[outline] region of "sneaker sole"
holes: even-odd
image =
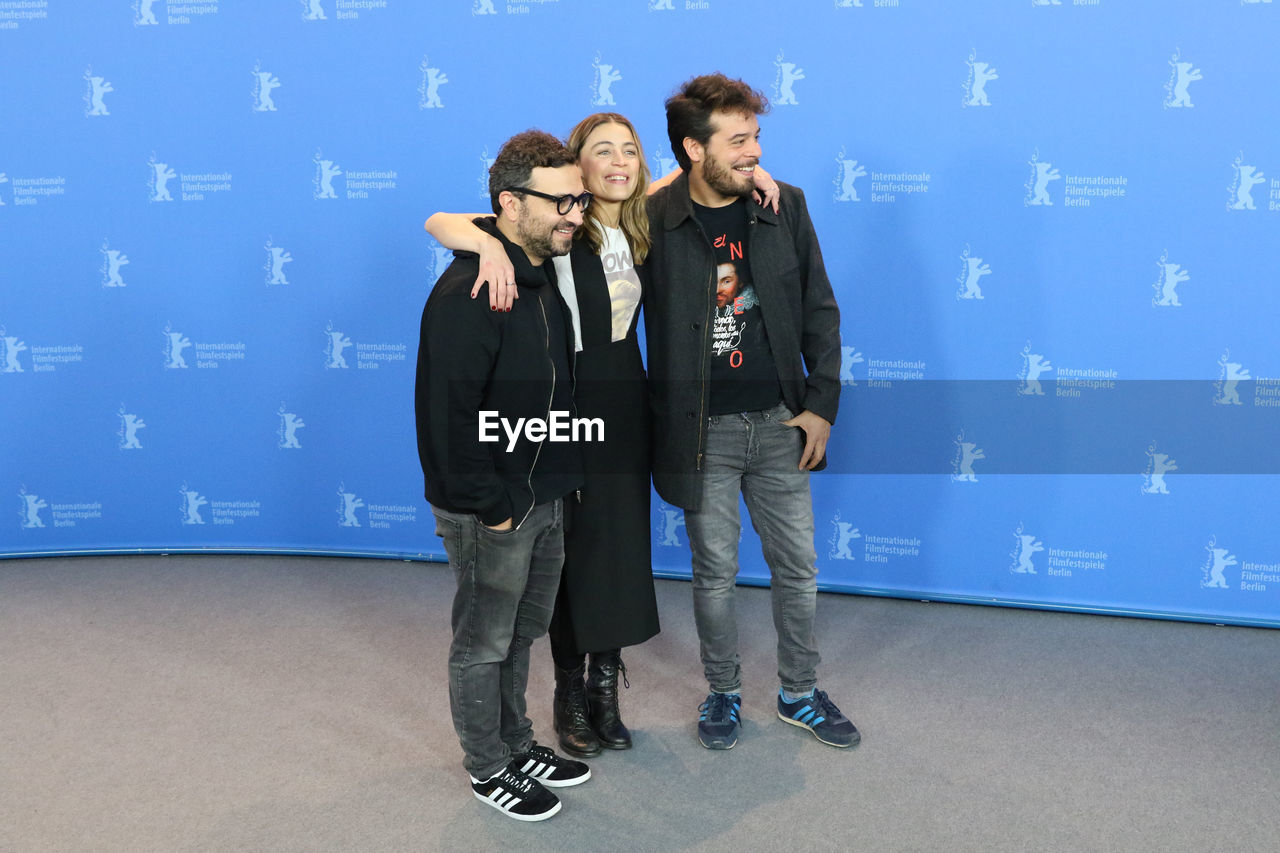
[[[563,803],[557,802],[554,807],[543,813],[535,815],[524,815],[505,810],[489,799],[473,791],[473,795],[480,801],[492,807],[504,815],[511,818],[524,822],[536,822],[548,819],[558,813],[561,809]]]
[[[860,744],[860,737],[847,743],[838,743],[824,739],[813,728],[786,716],[778,711],[778,718],[784,722],[803,729],[809,732],[818,740],[822,743],[838,748],[850,748]]]
[[[559,788],[576,786],[585,782],[591,778],[591,774],[589,770],[582,776],[564,780],[557,780],[542,778],[530,775],[530,777],[545,787],[550,788]]]
[[[554,788],[569,787],[584,783],[591,778],[591,771],[586,768],[581,776],[560,779],[548,778],[556,772],[551,765],[539,761],[536,766],[515,768],[535,781],[548,788]]]
[[[699,740],[700,744],[705,748],[715,750],[726,750],[731,749],[737,744],[737,737],[731,742],[726,743],[714,741],[709,743],[700,737]]]

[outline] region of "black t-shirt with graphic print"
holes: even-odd
[[[740,199],[725,207],[709,208],[693,203],[695,216],[714,248],[717,265],[714,318],[711,332],[710,415],[716,415],[770,409],[782,399],[778,375],[747,261],[747,211],[745,202]]]

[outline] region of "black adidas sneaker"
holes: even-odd
[[[532,822],[544,820],[553,816],[562,808],[558,798],[536,781],[509,766],[498,774],[485,781],[480,781],[471,776],[472,788],[476,798],[496,808],[508,816],[521,821]]]
[[[551,749],[532,742],[528,751],[513,755],[507,769],[519,772],[548,787],[567,787],[580,784],[588,780],[591,774],[587,765],[581,762],[559,756]]]

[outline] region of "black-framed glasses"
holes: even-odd
[[[585,192],[579,195],[568,194],[560,195],[552,195],[526,188],[516,187],[507,187],[499,192],[523,193],[545,199],[556,203],[557,212],[563,216],[569,214],[576,203],[584,213],[587,210],[593,198],[593,193]]]

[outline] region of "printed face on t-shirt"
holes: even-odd
[[[735,263],[721,263],[717,267],[716,308],[724,308],[731,305],[740,292],[741,287],[737,269]]]
[[[781,398],[777,371],[765,327],[763,313],[749,259],[750,248],[748,236],[750,222],[746,202],[739,200],[728,205],[710,208],[695,203],[694,213],[712,251],[715,263],[709,298],[714,306],[709,337],[710,386],[709,411],[712,415],[768,409]]]

